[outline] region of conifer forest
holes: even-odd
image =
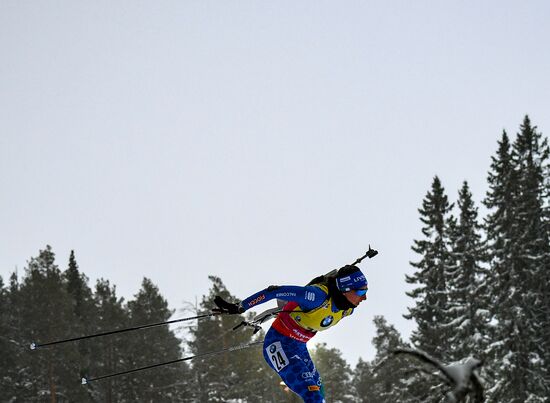
[[[410,243],[415,256],[403,281],[410,285],[409,306],[403,315],[415,325],[411,335],[402,335],[382,315],[375,318],[376,337],[371,341],[375,354],[373,361],[360,359],[355,367],[349,366],[339,350],[325,344],[308,343],[311,353],[326,388],[326,402],[379,403],[445,402],[449,401],[506,403],[549,402],[550,386],[550,149],[547,138],[526,115],[515,134],[497,133],[489,171],[478,173],[487,179],[485,195],[473,195],[466,180],[459,189],[444,189],[445,178],[435,176],[418,210],[419,234]],[[220,315],[132,332],[132,337],[115,334],[30,350],[31,341],[44,342],[167,321],[177,316],[152,278],[143,278],[140,289],[128,301],[117,294],[116,284],[102,278],[92,284],[78,261],[78,249],[67,256],[55,255],[55,246],[45,245],[40,251],[30,251],[24,271],[0,279],[0,402],[118,402],[299,402],[264,361],[260,345],[221,353],[82,384],[81,377],[110,374],[263,340],[264,332],[246,328],[231,330],[243,320],[252,320],[252,314]],[[449,395],[453,385],[426,362],[402,351],[419,351],[445,366],[476,360],[475,378],[482,386],[482,397],[471,386],[461,397]],[[196,306],[190,306],[186,313],[190,316],[210,314],[216,294],[237,302],[220,277],[210,276],[211,286]]]

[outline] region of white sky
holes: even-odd
[[[143,275],[152,278],[175,310],[205,293],[209,287],[208,274],[219,275],[233,294],[243,298],[270,284],[304,284],[314,276],[350,262],[365,252],[370,242],[381,254],[363,266],[370,283],[369,298],[352,317],[315,338],[341,350],[353,366],[359,356],[372,359],[373,315],[382,314],[407,337],[413,325],[401,317],[409,303],[403,274],[412,270],[407,263],[416,258],[409,249],[421,228],[417,210],[437,173],[453,201],[464,178],[469,181],[478,202],[486,191],[486,174],[503,128],[514,136],[526,112],[546,136],[550,130],[550,3],[545,1],[392,1],[215,2],[211,1],[0,1],[0,275],[5,277],[50,243],[63,269],[73,248],[80,267],[93,281],[102,276],[115,283],[120,294],[128,298],[138,291]]]

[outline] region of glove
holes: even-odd
[[[213,312],[217,312],[227,314],[240,314],[244,312],[245,310],[240,304],[232,303],[226,301],[222,298],[219,296],[214,297],[214,302],[218,308],[216,308],[212,309]]]

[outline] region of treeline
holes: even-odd
[[[422,237],[414,241],[412,248],[418,255],[418,260],[411,263],[415,271],[405,279],[414,288],[407,294],[415,300],[405,317],[415,321],[417,327],[410,337],[413,345],[443,362],[453,362],[472,355],[484,361],[483,372],[487,402],[547,402],[550,394],[550,171],[548,142],[526,116],[514,141],[503,131],[488,173],[488,190],[482,202],[487,211],[486,217],[480,218],[467,182],[459,190],[456,205],[450,202],[439,178],[435,177],[419,211],[422,224]],[[412,400],[392,400],[430,402],[440,401],[445,388],[432,377],[418,373],[411,381],[409,389],[413,394]],[[466,155],[463,163],[469,163]]]
[[[277,383],[263,364],[259,349],[216,356],[188,364],[184,362],[159,368],[99,381],[83,386],[80,381],[82,376],[100,376],[192,355],[231,346],[251,338],[251,332],[230,332],[239,320],[234,317],[216,317],[200,321],[190,329],[191,339],[184,344],[173,329],[163,326],[125,334],[118,334],[29,351],[30,341],[45,342],[169,320],[174,313],[155,285],[148,279],[143,279],[141,288],[132,300],[127,301],[117,296],[115,286],[102,279],[98,280],[93,291],[89,286],[87,277],[79,270],[75,255],[71,252],[67,268],[63,271],[56,265],[54,251],[48,246],[29,261],[21,280],[14,272],[7,285],[0,281],[0,402],[221,402],[236,398],[257,401],[259,396],[282,393]],[[220,280],[212,277],[213,287],[197,309],[197,314],[209,312],[214,293],[228,294]]]
[[[162,372],[151,371],[144,376],[139,375],[105,381],[89,387],[80,386],[80,376],[110,373],[132,367],[180,357],[180,340],[167,328],[157,328],[127,337],[117,335],[30,351],[30,341],[45,342],[126,327],[136,324],[166,320],[173,314],[165,300],[151,281],[144,278],[141,288],[132,301],[127,302],[116,296],[116,287],[105,280],[98,280],[93,291],[89,287],[87,278],[79,269],[73,251],[70,256],[67,268],[62,272],[56,264],[54,251],[48,246],[28,261],[22,280],[14,273],[5,285],[0,278],[0,378],[1,402],[92,402],[153,401],[158,396],[174,396],[179,393],[181,380],[187,377],[187,367],[183,365],[177,368],[168,367]]]
[[[54,253],[50,245],[29,260],[22,279],[13,272],[7,285],[0,279],[0,402],[202,402],[299,402],[264,361],[260,346],[179,363],[81,385],[81,376],[95,377],[226,348],[263,339],[263,332],[254,335],[249,328],[231,330],[244,319],[239,315],[216,316],[200,320],[182,331],[183,337],[178,337],[178,329],[158,327],[125,334],[118,334],[30,350],[30,341],[45,342],[169,320],[174,313],[156,286],[148,279],[143,279],[141,288],[132,300],[127,301],[117,296],[115,286],[103,279],[98,280],[92,290],[86,276],[79,268],[74,252],[70,254],[67,266],[63,271],[56,263]],[[354,371],[337,350],[319,343],[312,354],[327,386],[327,401],[353,402],[359,394],[358,402],[373,394],[360,391],[367,363],[361,361]],[[235,300],[218,277],[210,277],[211,287],[191,315],[210,313],[215,295],[219,295],[228,300]],[[377,318],[379,346],[384,350],[398,338],[396,330],[385,323],[384,318]]]
[[[451,203],[439,178],[435,177],[419,209],[422,231],[411,247],[418,256],[405,280],[412,286],[408,294],[413,302],[404,316],[417,324],[410,338],[410,346],[422,350],[443,363],[457,362],[473,356],[483,360],[482,373],[487,403],[546,402],[550,392],[550,152],[547,139],[541,135],[526,116],[513,142],[503,131],[487,177],[488,189],[482,202],[488,213],[481,218],[467,182],[459,189],[456,203]],[[252,335],[250,329],[231,331],[243,319],[238,316],[216,316],[196,322],[186,330],[184,340],[171,328],[159,327],[126,335],[116,335],[29,352],[29,341],[45,341],[168,320],[173,313],[155,285],[146,278],[133,300],[125,301],[116,295],[116,288],[106,280],[99,279],[92,291],[72,252],[65,270],[58,269],[52,249],[48,246],[29,261],[21,279],[14,273],[6,284],[0,279],[0,402],[297,402],[263,360],[260,347],[194,360],[105,380],[82,386],[79,381],[82,375],[102,375],[215,350],[261,339],[263,334]],[[352,369],[339,351],[324,344],[316,345],[312,355],[325,384],[328,402],[386,403],[441,402],[449,387],[428,368],[408,357],[391,355],[392,350],[409,346],[396,329],[382,317],[375,317],[376,336],[373,340],[375,358],[371,361],[362,360]],[[193,314],[210,313],[215,295],[235,300],[219,278],[211,277],[212,285]]]

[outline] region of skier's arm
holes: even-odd
[[[257,305],[273,299],[280,299],[280,300],[297,302],[299,306],[306,310],[314,309],[321,305],[326,299],[327,295],[323,290],[318,287],[312,286],[296,286],[288,285],[286,286],[271,286],[248,297],[240,303],[240,307],[245,311]]]

